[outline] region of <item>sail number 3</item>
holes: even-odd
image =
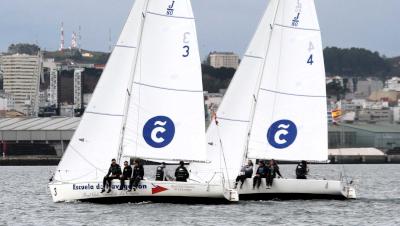
[[[190,41],[190,34],[192,33],[188,32],[185,32],[183,35],[183,41],[184,45],[183,48],[185,52],[184,53],[183,55],[182,53],[182,57],[188,57],[190,54],[190,46],[188,45]]]

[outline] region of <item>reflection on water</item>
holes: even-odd
[[[115,225],[223,225],[352,225],[400,225],[400,217],[398,213],[400,206],[400,165],[346,165],[344,169],[347,175],[352,177],[357,184],[359,199],[350,201],[317,200],[303,201],[243,201],[238,204],[226,205],[191,205],[144,203],[108,205],[85,203],[53,203],[47,188],[49,173],[55,167],[0,167],[0,180],[2,184],[0,188],[0,225],[96,225],[108,223]],[[310,177],[333,179],[337,179],[342,170],[340,165],[311,165]],[[294,177],[295,165],[281,165],[281,170],[284,177],[290,178]],[[147,168],[148,174],[153,174],[155,170]]]

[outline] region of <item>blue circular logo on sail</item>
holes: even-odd
[[[169,118],[165,116],[157,116],[148,120],[144,126],[143,131],[143,137],[147,144],[154,148],[162,148],[170,144],[174,137],[175,131],[175,127],[173,121]]]
[[[297,128],[295,124],[292,121],[288,120],[279,120],[272,124],[268,130],[267,137],[269,144],[275,148],[279,149],[283,149],[289,147],[295,141],[297,134]]]

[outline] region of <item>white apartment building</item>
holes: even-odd
[[[385,82],[386,90],[393,91],[395,91],[400,92],[400,78],[398,77],[394,77],[390,79]]]
[[[15,54],[13,55],[3,55],[0,62],[3,73],[3,88],[5,92],[10,94],[14,97],[15,103],[15,110],[23,113],[29,116],[37,116],[39,106],[39,88],[40,76],[42,69],[42,57],[40,54],[36,55]]]
[[[14,110],[15,106],[15,100],[12,94],[1,92],[0,95],[0,111],[7,111]]]
[[[219,68],[223,67],[228,68],[232,68],[237,69],[237,68],[239,64],[239,56],[236,54],[232,52],[211,52],[208,57],[210,65],[211,66],[215,68]]]

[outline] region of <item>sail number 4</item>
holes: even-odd
[[[313,54],[311,54],[307,61],[308,64],[312,65],[314,63],[313,58]]]

